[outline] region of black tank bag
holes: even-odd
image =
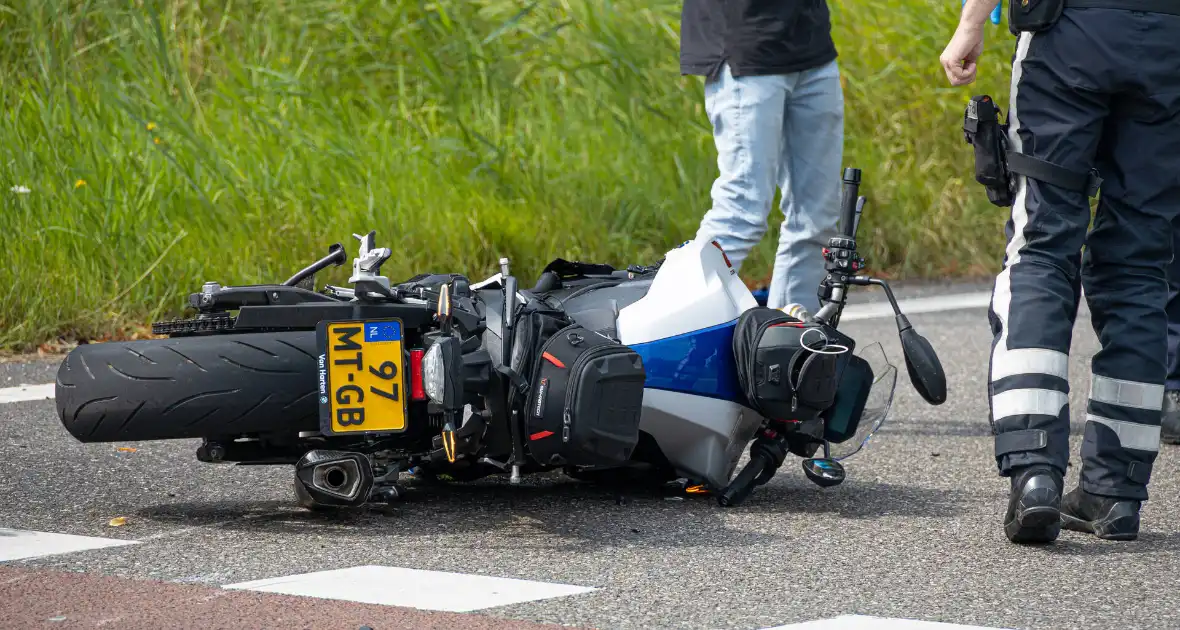
[[[783,421],[807,422],[817,417],[834,404],[843,368],[854,345],[852,341],[831,327],[820,324],[806,324],[778,309],[757,307],[747,311],[739,318],[733,341],[733,349],[740,383],[747,398],[755,410],[768,418]],[[843,346],[843,352],[833,353],[833,346]]]
[[[816,440],[822,437],[832,443],[841,443],[853,437],[857,431],[874,379],[872,367],[862,358],[854,355],[855,342],[832,327],[817,323],[805,323],[776,309],[757,307],[746,312],[738,320],[733,346],[740,384],[751,407],[769,419],[799,422],[799,431]],[[809,458],[814,453],[816,441],[809,446],[794,445],[792,452]],[[843,346],[847,351],[832,355],[833,346]]]
[[[646,374],[639,354],[632,349],[608,337],[572,323],[549,335],[543,330],[533,338],[542,342],[535,349],[527,378],[529,391],[523,415],[527,430],[525,441],[529,452],[540,464],[555,466],[604,466],[620,464],[628,460],[639,439],[639,426]]]

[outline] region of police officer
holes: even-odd
[[[1016,543],[1051,542],[1063,527],[1119,541],[1138,537],[1139,516],[1158,451],[1167,357],[1166,268],[1172,258],[1174,221],[1180,207],[1180,0],[1014,0],[1009,10],[1010,30],[1017,35],[1008,103],[1008,159],[1014,185],[1003,268],[996,278],[989,317],[994,338],[990,362],[989,393],[996,461],[1001,474],[1012,480],[1004,527],[1007,538]],[[1084,290],[1101,347],[1091,362],[1078,487],[1064,495],[1063,478],[1069,457],[1068,357],[1081,286]],[[967,0],[957,29],[940,59],[953,86],[973,82],[983,45],[983,25],[997,0]],[[1101,195],[1091,232],[1089,199],[1100,182]]]

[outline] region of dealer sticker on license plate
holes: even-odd
[[[406,398],[405,361],[401,319],[386,320],[321,322],[317,327],[318,341],[321,353],[318,359],[318,370],[321,432],[328,434],[371,432],[398,432],[406,428]]]

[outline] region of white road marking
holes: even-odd
[[[37,400],[47,400],[55,398],[55,383],[35,385],[23,384],[17,387],[5,388],[0,388],[0,404]]]
[[[97,549],[138,544],[138,541],[103,538],[44,532],[0,528],[0,562],[25,559]]]
[[[762,629],[766,630],[1002,630],[1004,629],[949,623],[922,621],[918,620],[887,618],[859,615],[843,615],[835,618],[811,621]]]
[[[898,306],[905,315],[968,309],[986,308],[990,305],[991,293],[986,291],[902,300],[898,300]],[[894,313],[889,303],[887,301],[873,304],[851,304],[846,307],[840,321],[862,320],[893,317]]]
[[[594,591],[595,588],[476,575],[369,565],[273,578],[227,585],[222,588],[315,597],[364,603],[407,607],[424,610],[455,612],[467,612],[499,606],[567,596]]]

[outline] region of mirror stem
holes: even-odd
[[[902,316],[901,311],[891,287],[884,281],[876,278],[858,278],[850,279],[850,284],[872,285],[881,287],[885,292],[892,309],[897,316]]]
[[[881,287],[884,291],[897,320],[899,327],[899,332],[903,332],[908,329],[912,328],[908,320],[901,311],[900,307],[892,290],[888,283],[880,279],[863,276],[848,277],[846,282],[848,285],[863,286],[867,286],[872,285]]]

